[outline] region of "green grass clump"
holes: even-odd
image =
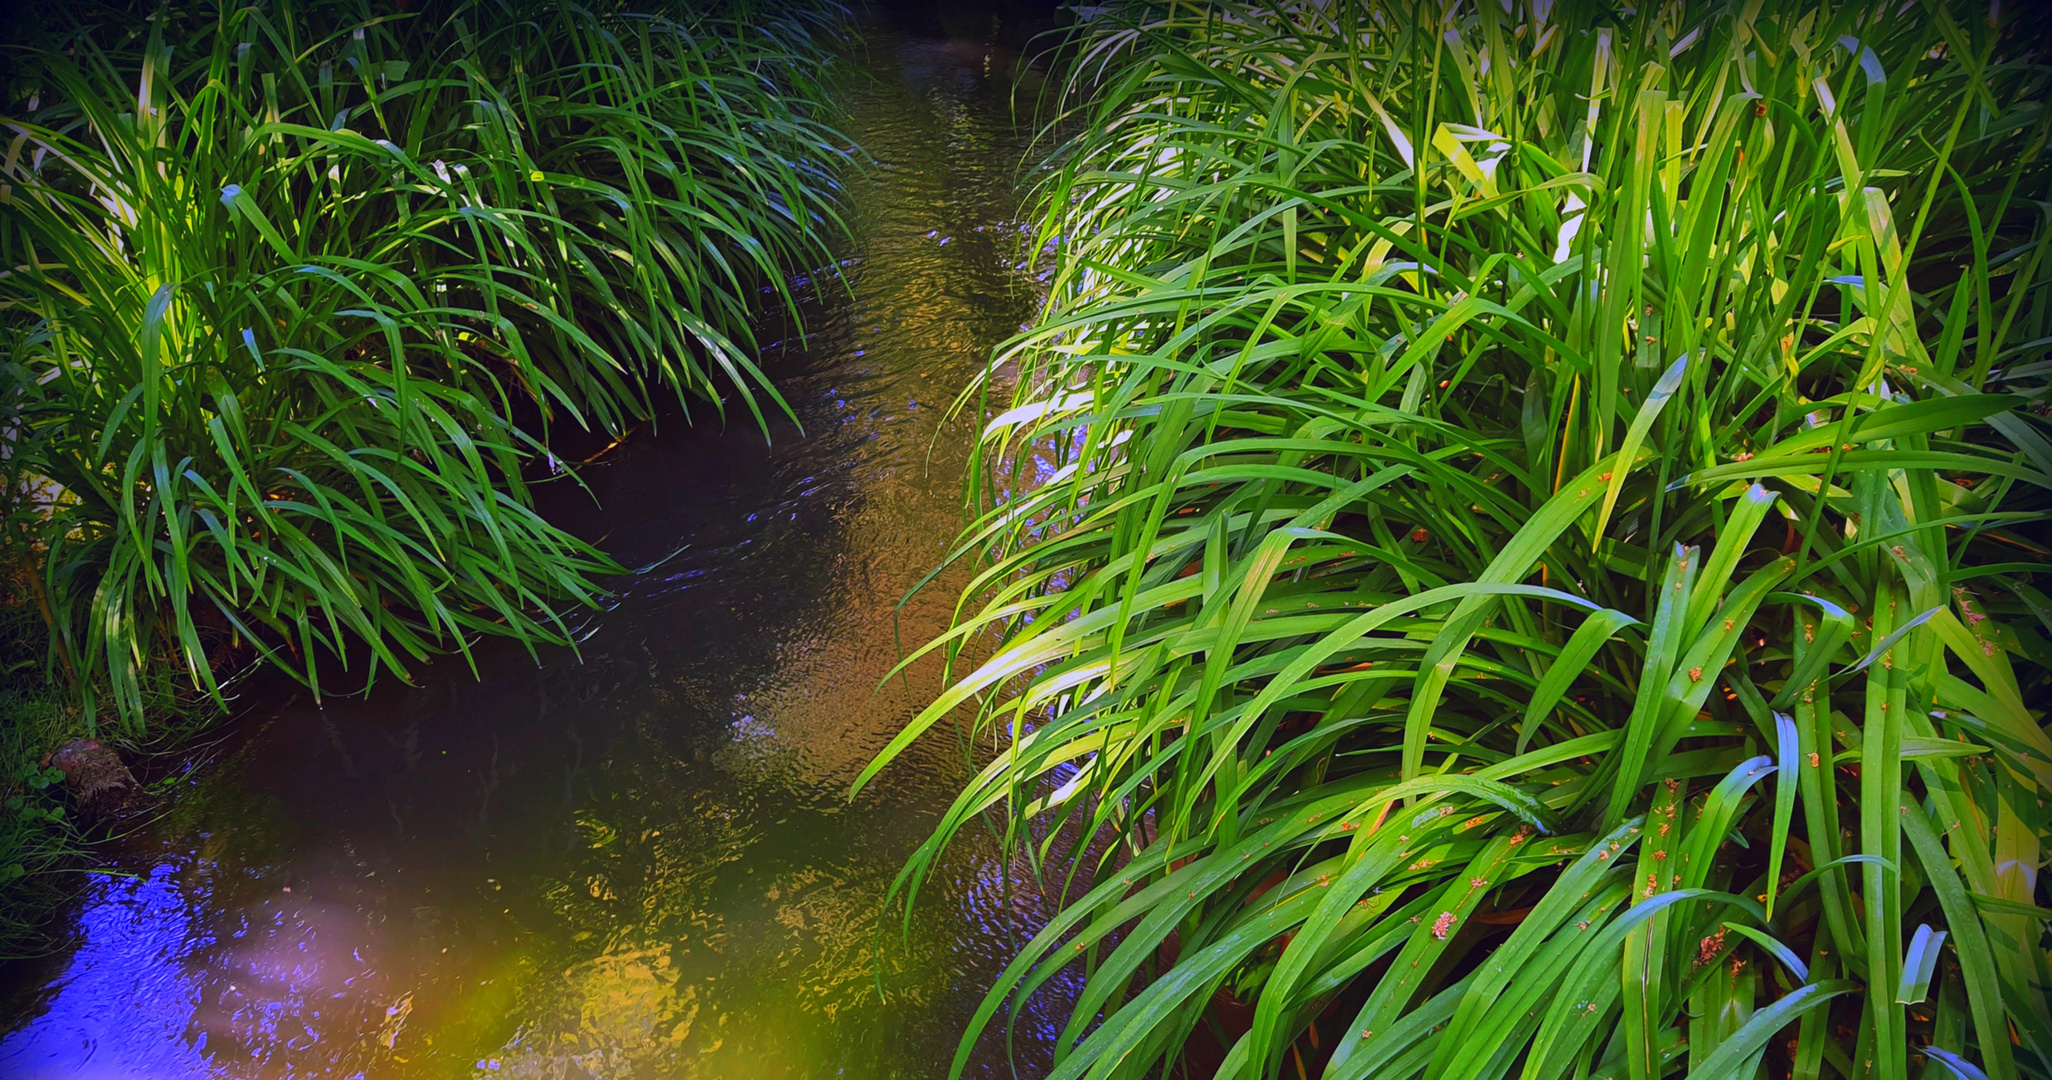
[[[221,657],[249,648],[319,691],[346,669],[350,688],[491,633],[535,643],[567,641],[563,609],[592,602],[612,560],[536,515],[525,482],[557,421],[614,431],[653,412],[659,392],[724,409],[736,398],[759,423],[775,395],[749,358],[748,318],[768,292],[792,304],[782,272],[825,263],[842,139],[822,124],[839,11],[828,4],[582,5],[562,0],[457,0],[399,13],[365,3],[264,0],[50,13],[45,37],[12,50],[5,108],[11,141],[0,167],[0,358],[13,371],[21,467],[32,478],[39,586],[53,636],[52,666],[87,703],[108,697],[126,732],[140,729],[147,669],[164,664],[216,697]]]
[[[2047,61],[2034,28],[1977,4],[1674,3],[1636,11],[1575,4],[1201,3],[1113,3],[1087,12],[1072,42],[1071,131],[1042,207],[1057,259],[1050,305],[964,401],[1017,384],[981,442],[981,510],[956,557],[988,560],[940,650],[954,662],[946,690],[863,775],[859,788],[924,730],[961,710],[994,755],[900,880],[913,893],[954,833],[989,810],[1061,907],[993,987],[962,1048],[1053,980],[1077,995],[1054,1048],[1056,1080],[1170,1075],[1195,1041],[1224,1041],[1223,1075],[1447,1080],[1696,1077],[2052,1078],[2052,963],[2045,934],[2052,737],[2045,729],[2048,430]],[[1231,1027],[1224,994],[1252,1007]]]
[[[567,610],[596,602],[613,560],[535,513],[527,478],[563,472],[546,443],[562,424],[617,433],[670,398],[724,418],[736,404],[757,424],[782,403],[754,362],[750,320],[766,302],[795,309],[786,274],[827,264],[845,139],[826,126],[844,11],[833,3],[444,0],[394,6],[357,0],[190,0],[163,4],[41,4],[7,13],[0,64],[0,650],[0,955],[35,950],[90,837],[66,814],[43,755],[89,733],[133,749],[169,740],[222,710],[224,677],[262,658],[315,689],[353,689],[489,634],[563,644]]]

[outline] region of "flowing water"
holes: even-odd
[[[114,856],[121,876],[95,879],[78,914],[76,947],[30,973],[39,986],[0,1046],[0,1075],[19,1077],[944,1077],[960,1029],[1035,913],[1033,899],[1008,889],[992,850],[965,841],[916,910],[909,937],[881,906],[892,878],[967,774],[953,737],[930,738],[852,803],[848,784],[936,684],[932,666],[878,688],[899,653],[946,624],[952,590],[933,588],[899,611],[898,599],[937,563],[959,524],[960,481],[974,418],[943,422],[950,401],[991,348],[1027,320],[1037,296],[1015,190],[1022,152],[1003,53],[877,32],[849,91],[849,133],[878,160],[850,183],[848,288],[829,287],[803,342],[770,349],[771,370],[804,427],[778,426],[769,446],[740,419],[638,434],[582,471],[598,503],[558,484],[547,497],[554,517],[603,542],[626,566],[658,564],[619,584],[618,606],[595,618],[580,657],[493,644],[479,652],[476,674],[454,661],[354,700],[282,701],[243,723],[222,759],[177,785],[167,814]],[[1040,1073],[1049,1017],[1023,1016],[1017,1045],[1021,1075]],[[992,1040],[971,1075],[1013,1075],[1000,1041]]]

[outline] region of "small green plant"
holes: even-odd
[[[0,693],[0,760],[6,771],[0,774],[0,958],[30,955],[45,949],[48,918],[66,902],[70,894],[63,884],[64,876],[82,866],[80,833],[58,790],[64,779],[62,772],[41,762],[47,748],[61,738],[68,725],[62,708],[51,694],[24,691],[22,680],[12,680]]]
[[[955,557],[988,560],[939,650],[951,663],[947,688],[862,775],[858,789],[931,725],[963,713],[990,757],[899,881],[908,903],[954,833],[989,811],[1059,909],[1003,974],[966,1032],[956,1074],[986,1027],[1059,979],[1075,1000],[1053,1046],[1055,1080],[1175,1075],[1216,1037],[1227,1076],[1464,1080],[1702,1077],[2052,1077],[2052,975],[2045,866],[2052,753],[2045,717],[2048,330],[2046,57],[2028,29],[1970,4],[1677,3],[1635,10],[1571,3],[1305,4],[1203,0],[1097,6],[1076,32],[1068,143],[1042,205],[1058,258],[1049,308],[991,367],[1018,389],[982,441],[980,508]],[[1229,1027],[1220,998],[1239,998],[1251,1018]]]

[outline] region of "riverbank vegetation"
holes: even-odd
[[[864,783],[925,729],[966,716],[987,763],[899,882],[912,898],[955,833],[989,811],[1060,910],[993,987],[957,1059],[1034,993],[1074,994],[1054,1078],[1207,1075],[1457,1080],[1699,1076],[2052,1078],[2047,691],[2048,333],[2047,56],[2028,16],[1981,4],[1679,3],[1635,11],[1587,3],[1299,4],[1206,1],[1101,5],[1076,31],[1066,144],[1040,206],[1057,261],[1049,306],[964,400],[1011,394],[982,438],[977,513],[955,556],[983,567],[941,652],[956,661],[944,692],[864,774]]]
[[[576,3],[553,0],[455,0],[420,4],[266,0],[251,4],[45,5],[17,18],[5,58],[7,147],[0,170],[0,425],[6,429],[7,599],[33,646],[8,651],[9,737],[54,702],[67,719],[2,762],[13,814],[36,808],[37,756],[60,734],[138,739],[170,709],[219,710],[224,676],[256,662],[286,672],[316,691],[352,691],[493,634],[536,646],[570,640],[567,614],[598,599],[612,560],[535,512],[530,483],[567,474],[548,446],[565,427],[615,436],[674,397],[690,416],[759,424],[782,403],[754,362],[750,321],[766,304],[794,306],[788,274],[828,265],[844,139],[831,129],[830,83],[846,14],[829,3]]]

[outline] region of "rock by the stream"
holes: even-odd
[[[142,790],[132,773],[114,750],[91,738],[74,740],[50,754],[48,762],[66,776],[66,789],[78,806],[94,819],[102,821],[118,820],[142,802]]]

